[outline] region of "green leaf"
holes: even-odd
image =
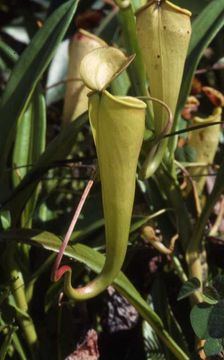
[[[218,338],[216,339],[223,338],[224,336],[224,325],[223,327],[224,319],[224,300],[220,300],[217,304],[214,305],[210,314],[208,321],[208,329],[209,335],[213,338]]]
[[[0,221],[2,225],[2,228],[6,230],[7,229],[10,227],[11,223],[11,219],[10,212],[6,210],[7,211],[1,211],[0,214]]]
[[[15,321],[16,317],[16,309],[12,306],[6,302],[5,301],[2,305],[1,303],[1,317],[3,321],[7,324],[12,323]]]
[[[16,328],[15,327],[10,325],[8,328],[8,331],[1,346],[0,351],[0,359],[3,360],[6,358],[8,351],[9,348],[11,344],[13,338],[13,334],[14,334]]]
[[[186,61],[181,90],[179,98],[179,104],[178,109],[180,110],[183,106],[189,93],[193,76],[203,52],[208,45],[222,27],[224,23],[224,0],[213,0],[204,8],[195,20],[192,25],[192,35],[189,47],[188,56]]]
[[[134,56],[127,57],[122,51],[114,47],[104,46],[95,49],[86,54],[82,60],[80,64],[80,74],[81,78],[86,86],[91,90],[100,92],[106,89],[109,85],[118,75],[124,71],[133,60]],[[89,71],[90,67],[93,68],[91,72]]]
[[[212,284],[214,288],[217,292],[221,298],[224,298],[224,275],[218,275],[213,279]],[[221,183],[221,175],[220,177],[220,186],[222,186],[223,187]],[[224,168],[224,166],[221,167]],[[221,192],[221,189],[220,190]]]
[[[204,288],[203,296],[204,302],[205,302],[212,305],[212,304],[216,304],[220,298],[218,293],[216,289],[212,286],[208,286]]]
[[[195,15],[201,12],[203,9],[207,4],[206,0],[197,1],[193,0],[174,0],[173,3],[183,8],[187,8],[189,10]]]
[[[196,335],[201,339],[206,339],[210,337],[208,333],[208,322],[210,314],[213,308],[213,306],[205,303],[202,303],[195,305],[191,311],[190,315],[190,319],[192,327]]]
[[[6,159],[12,143],[17,119],[21,116],[25,109],[34,90],[37,83],[50,62],[58,45],[61,41],[77,8],[78,0],[70,0],[61,5],[47,20],[42,28],[38,30],[30,44],[22,54],[13,71],[2,98],[0,113],[0,126],[1,130],[0,137],[0,150],[2,163],[5,164]]]
[[[166,281],[164,278],[163,274],[158,275],[154,280],[151,288],[151,292],[152,302],[154,306],[154,309],[159,316],[160,316],[163,321],[165,326],[172,337],[181,347],[185,352],[189,352],[186,340],[184,337],[184,333],[183,329],[181,329],[179,324],[174,314],[170,305],[167,293],[166,285]],[[165,359],[168,360],[174,359],[171,353],[164,348]]]
[[[166,209],[162,209],[145,217],[141,217],[140,219],[132,219],[135,221],[132,221],[130,229],[130,233],[132,233],[138,230],[145,224],[149,221],[163,214],[167,211]]]
[[[220,340],[216,339],[214,339],[210,338],[206,340],[204,347],[204,349],[206,356],[211,356],[216,355],[222,351],[223,349],[222,342]]]
[[[189,279],[185,284],[184,283],[180,290],[177,297],[177,300],[180,300],[185,298],[189,296],[193,293],[200,288],[200,281],[196,278],[191,278],[193,279]]]
[[[11,68],[15,64],[18,59],[18,55],[15,50],[14,50],[5,43],[2,41],[0,41],[0,58],[2,62],[6,68]]]
[[[178,129],[179,116],[189,94],[193,77],[198,64],[202,56],[205,49],[215,36],[222,27],[224,23],[224,14],[223,10],[224,6],[224,0],[213,0],[206,6],[193,23],[192,30],[192,35],[189,48],[188,55],[185,66],[179,97],[176,114],[172,128],[172,132]],[[169,147],[172,154],[176,146],[176,137],[171,137],[169,140]]]
[[[27,358],[25,354],[20,341],[17,335],[16,331],[14,331],[12,339],[13,345],[18,354],[20,360],[27,360]],[[4,329],[10,328],[10,326],[6,325],[4,321],[3,321],[1,317],[0,318],[0,332]],[[14,330],[17,330],[16,326],[15,328],[14,326]]]
[[[46,137],[46,109],[45,100],[43,95],[41,92],[39,85],[35,90],[28,107],[22,117],[20,117],[17,125],[17,129],[13,155],[13,166],[18,167],[17,171],[13,172],[14,185],[18,185],[31,168],[27,165],[35,164],[45,149]],[[40,189],[38,186],[32,196],[29,200],[24,211],[23,222],[27,226],[31,223],[37,200]]]
[[[30,172],[26,175],[19,185],[11,195],[7,198],[3,199],[3,209],[7,209],[10,210],[12,219],[16,221],[21,213],[28,199],[32,193],[35,189],[38,182],[46,171],[57,161],[65,159],[69,153],[76,139],[77,134],[81,128],[86,122],[87,118],[85,113],[78,119],[74,122],[68,124],[54,140],[50,143],[45,151],[41,156]]]
[[[137,309],[140,314],[152,327],[156,333],[168,348],[176,355],[177,359],[185,360],[189,360],[189,358],[178,346],[165,330],[162,322],[158,315],[152,310],[124,274],[120,272],[120,273],[113,283],[114,287],[124,296],[125,296],[132,305]],[[22,229],[24,230],[8,231],[0,234],[0,241],[11,241],[24,242],[33,245],[37,245],[47,250],[58,252],[62,240],[52,233],[46,232],[39,230],[30,230]],[[75,259],[83,263],[84,263],[97,273],[101,271],[105,260],[104,256],[96,251],[82,244],[77,244],[72,246],[67,246],[64,254],[70,258]]]

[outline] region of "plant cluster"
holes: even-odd
[[[202,0],[196,4],[194,0],[126,0],[4,1],[0,5],[0,92],[0,247],[1,251],[0,296],[0,359],[66,359],[92,359],[181,359],[208,359],[223,356],[223,324],[224,294],[222,257],[224,233],[224,177],[222,111],[224,105],[223,46],[224,0]],[[119,351],[113,345],[120,341]]]

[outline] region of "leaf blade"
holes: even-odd
[[[114,287],[124,296],[125,296],[132,305],[136,307],[141,316],[150,324],[160,338],[176,356],[177,359],[190,360],[187,354],[183,352],[166,331],[162,322],[158,315],[151,309],[135,288],[124,274],[120,272],[120,273],[113,283]],[[32,245],[38,245],[48,250],[58,252],[61,242],[59,238],[52,233],[46,232],[39,230],[29,230],[23,229],[18,231],[11,230],[0,234],[0,241],[9,240],[14,240],[28,243]],[[78,244],[71,246],[67,246],[64,254],[72,258],[84,263],[94,271],[98,273],[101,271],[104,261],[104,256],[96,251],[82,244]]]
[[[0,152],[5,155],[2,157],[2,163],[4,164],[13,139],[13,134],[16,122],[25,109],[38,81],[39,81],[43,73],[50,62],[53,56],[55,49],[62,39],[75,12],[79,0],[69,0],[58,8],[47,20],[43,28],[39,29],[29,45],[22,54],[13,71],[2,98],[0,113],[0,126],[1,130],[0,137]]]
[[[189,93],[192,80],[194,73],[199,62],[203,52],[206,47],[222,27],[224,23],[224,15],[223,11],[224,5],[224,0],[214,0],[210,2],[198,16],[192,25],[192,35],[189,47],[188,55],[185,67],[181,89],[179,98],[178,109],[180,110],[183,106]]]

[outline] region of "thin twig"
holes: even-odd
[[[47,90],[47,91],[52,88],[65,84],[69,82],[75,82],[77,81],[82,82],[82,79],[80,78],[67,78],[69,79],[65,79],[58,82],[54,83],[53,84],[46,87],[45,90]]]

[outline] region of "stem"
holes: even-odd
[[[15,330],[11,324],[9,327],[8,325],[8,333],[6,335],[2,345],[1,344],[0,353],[0,358],[1,360],[5,360],[6,356],[7,356],[8,350],[12,341],[13,334]]]
[[[119,16],[123,32],[126,49],[129,55],[136,55],[135,59],[129,67],[129,73],[131,81],[137,96],[149,96],[148,90],[146,84],[146,74],[141,52],[138,42],[136,30],[136,24],[135,17],[130,1],[122,0],[115,0],[116,4],[118,5],[120,9]],[[147,119],[148,123],[153,123],[152,107],[151,103],[147,102]]]
[[[182,265],[177,256],[173,256],[172,258],[172,262],[174,269],[176,272],[179,278],[183,284],[187,281],[188,281],[188,278],[182,266]]]
[[[39,277],[50,267],[55,258],[55,254],[54,253],[50,255],[45,261],[37,270],[32,276],[28,282],[27,286],[26,287],[26,298],[28,303],[31,301],[33,293],[34,286]]]
[[[220,167],[220,169],[217,175],[214,187],[212,191],[208,197],[206,203],[200,216],[194,227],[194,230],[191,238],[190,239],[189,245],[186,252],[186,260],[188,264],[189,272],[191,274],[196,274],[199,279],[202,277],[200,260],[201,248],[202,241],[206,225],[215,205],[218,200],[224,189],[224,184],[223,180],[224,176],[224,160]]]
[[[57,321],[57,359],[60,360],[62,359],[61,342],[60,339],[61,330],[62,320],[62,306],[61,304],[58,308]]]
[[[167,112],[168,118],[167,122],[162,130],[160,134],[157,134],[155,139],[152,143],[151,148],[149,152],[146,157],[139,175],[140,178],[145,179],[150,177],[155,173],[162,161],[167,148],[167,140],[163,140],[164,134],[168,133],[172,125],[173,119],[172,113],[169,107],[162,101],[156,98],[149,96],[147,97],[137,97],[143,99],[147,99],[158,103],[165,108],[166,112]]]
[[[35,354],[36,354],[38,344],[37,343],[37,336],[35,328],[33,322],[32,318],[28,314],[28,306],[25,294],[23,277],[15,259],[16,255],[17,246],[16,242],[13,242],[8,245],[6,257],[6,263],[8,268],[8,272],[10,277],[10,283],[11,291],[15,301],[16,305],[23,313],[27,313],[27,318],[18,313],[17,316],[18,321],[21,327],[28,346],[32,355],[32,359],[36,358]]]
[[[178,135],[173,135],[170,139],[169,137],[168,144],[169,162],[169,164],[172,164],[174,160],[175,156],[175,152],[177,144]],[[180,114],[179,110],[178,112],[177,110],[176,113],[174,117],[172,126],[171,133],[172,133],[176,134],[174,133],[178,132],[178,121]]]
[[[183,250],[185,251],[188,245],[190,237],[192,233],[192,226],[189,214],[182,195],[179,185],[173,176],[169,173],[163,164],[156,173],[155,178],[158,184],[159,189],[163,190],[168,200],[174,211],[177,218],[177,231],[180,235],[180,239]]]

